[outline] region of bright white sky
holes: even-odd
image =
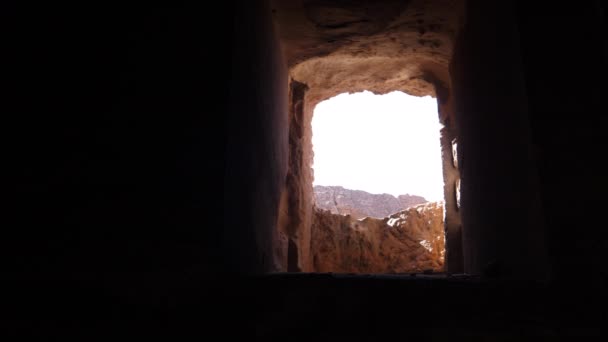
[[[312,121],[314,161],[314,185],[339,185],[349,189],[360,190],[378,194],[385,193],[396,195],[405,194],[420,195],[431,201],[443,200],[443,183],[440,141],[440,124],[438,119],[436,98],[429,97],[414,97],[401,92],[393,92],[379,96],[365,90],[365,92],[349,94],[344,93],[318,104],[315,109]]]

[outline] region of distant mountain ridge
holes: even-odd
[[[350,215],[358,219],[366,217],[383,218],[407,208],[428,202],[424,197],[420,196],[407,194],[396,197],[389,194],[373,194],[360,190],[356,190],[346,189],[341,186],[318,186],[314,186],[315,204],[317,208],[327,210],[335,214]]]

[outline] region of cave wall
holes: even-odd
[[[289,147],[288,168],[280,204],[277,230],[279,234],[289,240],[289,251],[287,261],[288,267],[280,270],[292,272],[311,272],[310,245],[310,226],[312,218],[312,174],[310,166],[312,161],[311,139],[312,135],[311,128],[311,119],[306,109],[309,105],[307,103],[307,92],[309,88],[306,84],[291,79],[289,83],[289,110],[288,114],[289,126]]]
[[[461,179],[461,210],[463,229],[463,251],[465,272],[474,274],[547,280],[549,268],[546,252],[544,223],[540,199],[537,163],[531,148],[531,134],[521,55],[514,6],[480,1],[468,1],[466,23],[456,43],[454,55],[451,64],[451,72],[458,132],[458,154]]]
[[[3,67],[3,140],[3,162],[9,175],[3,179],[5,209],[0,236],[0,262],[3,270],[2,321],[25,334],[53,333],[79,319],[80,323],[58,334],[64,336],[72,331],[90,329],[96,320],[128,320],[121,314],[138,307],[141,315],[169,304],[184,303],[213,294],[203,289],[220,276],[254,268],[228,247],[248,226],[237,227],[224,236],[223,205],[226,143],[224,131],[233,80],[229,72],[217,74],[209,69],[231,70],[233,53],[250,53],[233,46],[234,34],[252,34],[233,29],[234,8],[218,5],[214,11],[219,23],[199,19],[208,10],[201,4],[150,5],[142,7],[82,4],[77,8],[60,4],[24,8],[16,4],[4,6],[0,14],[5,39],[3,49],[7,62]],[[224,34],[208,35],[216,30]]]
[[[235,23],[237,35],[234,46],[232,77],[231,109],[227,127],[226,171],[224,200],[225,234],[230,256],[234,258],[235,270],[258,273],[286,270],[287,254],[287,236],[284,229],[280,229],[279,204],[285,187],[289,157],[288,150],[288,141],[290,134],[288,99],[289,94],[286,64],[273,26],[271,10],[265,1],[258,5],[253,2],[247,2],[238,7]]]
[[[544,2],[532,8],[521,2],[511,6],[469,1],[466,25],[456,45],[451,67],[452,83],[455,95],[459,144],[460,168],[462,178],[463,238],[465,270],[496,276],[548,279],[577,286],[570,275],[572,270],[585,273],[591,286],[606,284],[606,231],[601,229],[603,219],[596,215],[580,215],[596,203],[603,203],[607,187],[598,156],[605,150],[606,141],[602,138],[605,119],[602,95],[606,93],[606,55],[605,12],[599,2],[591,1],[559,6]],[[579,39],[584,48],[562,48],[564,44]]]
[[[143,302],[167,294],[186,297],[194,281],[221,275],[258,273],[272,270],[275,265],[272,247],[282,245],[273,241],[279,196],[287,164],[287,73],[272,26],[268,6],[257,2],[243,2],[236,6],[229,2],[213,10],[220,23],[200,19],[210,12],[203,4],[186,3],[142,8],[82,5],[82,16],[72,16],[73,10],[65,6],[43,7],[35,11],[15,5],[2,10],[2,22],[12,34],[6,41],[7,60],[4,81],[9,85],[5,100],[7,152],[4,160],[12,177],[6,178],[10,189],[7,222],[0,238],[2,262],[18,285],[24,279],[76,279],[86,287]]]
[[[608,235],[603,214],[608,186],[603,159],[607,146],[605,127],[608,123],[605,100],[608,89],[606,85],[608,53],[608,42],[606,34],[606,4],[600,1],[583,1],[570,5],[557,5],[542,1],[542,8],[529,8],[522,1],[517,9],[523,64],[532,131],[531,137],[539,167],[542,200],[546,218],[547,242],[556,280],[571,285],[577,282],[571,275],[572,270],[586,275],[586,285],[608,286]],[[569,48],[563,48],[566,42],[573,42]]]
[[[437,87],[437,97],[439,117],[443,127],[440,132],[440,140],[444,186],[444,217],[446,247],[445,266],[446,272],[453,273],[464,273],[464,258],[462,248],[462,222],[460,213],[460,209],[457,204],[456,184],[460,181],[460,173],[457,158],[457,152],[454,147],[454,144],[458,145],[458,132],[455,118],[454,95],[451,89]]]

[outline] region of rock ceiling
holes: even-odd
[[[390,0],[369,1],[357,0],[276,0],[272,2],[273,15],[282,46],[290,71],[290,77],[309,86],[308,100],[315,103],[344,92],[354,92],[369,90],[375,93],[385,93],[397,90],[418,96],[435,95],[434,83],[449,88],[448,67],[456,34],[462,21],[463,1],[455,0],[406,1]]]

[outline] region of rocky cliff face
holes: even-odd
[[[409,207],[427,202],[427,200],[420,196],[410,195],[402,195],[395,197],[389,194],[373,194],[363,191],[346,189],[340,186],[315,186],[314,189],[316,207],[321,209],[328,210],[333,214],[350,215],[354,218],[358,219],[367,217],[378,218],[383,218]]]
[[[358,219],[353,217],[334,214],[327,210],[315,209],[312,227],[311,252],[313,259],[313,272],[356,273],[401,273],[422,272],[426,270],[443,271],[445,247],[443,217],[444,210],[442,202],[433,202],[415,206],[381,219],[372,218]]]

